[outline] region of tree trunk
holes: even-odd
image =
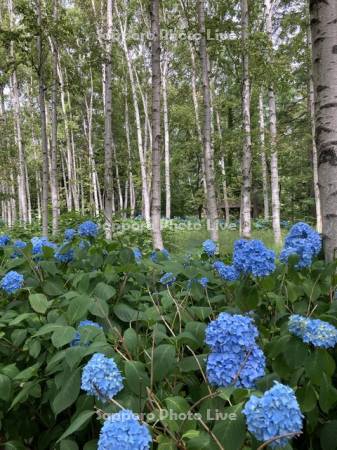
[[[204,0],[198,0],[198,11],[199,33],[201,34],[200,45],[200,54],[202,69],[203,91],[204,109],[203,132],[203,141],[205,170],[205,174],[207,189],[207,214],[211,237],[215,241],[217,242],[219,237],[218,228],[218,216],[216,198],[213,154],[211,142],[211,116],[210,93],[209,70],[209,64],[206,43],[205,15],[204,6]]]
[[[160,58],[161,54],[160,41],[160,33],[159,0],[151,0],[151,21],[152,43],[151,48],[152,52],[152,203],[151,212],[152,226],[153,248],[163,250],[163,242],[161,232],[161,126],[160,122],[161,108],[161,77]]]
[[[52,125],[51,129],[50,168],[51,205],[52,207],[52,231],[53,235],[57,234],[59,226],[60,207],[59,202],[58,180],[57,173],[57,136],[58,120],[57,113],[58,91],[58,75],[57,71],[58,57],[58,49],[55,36],[53,36],[51,40],[52,44],[52,69],[53,73],[52,88],[52,104],[51,119]],[[53,12],[54,20],[56,23],[58,16],[58,0],[53,0]]]
[[[230,211],[228,197],[228,193],[226,175],[225,155],[225,151],[223,147],[223,133],[221,125],[220,116],[218,110],[216,110],[215,113],[218,134],[220,143],[220,154],[222,155],[219,162],[221,168],[222,180],[223,197],[225,210],[225,222],[228,226],[230,222]]]
[[[44,68],[44,63],[45,61],[43,53],[42,33],[40,32],[36,39],[38,55],[38,69],[39,91],[39,104],[40,112],[41,134],[42,158],[43,175],[42,178],[42,202],[41,206],[42,212],[42,233],[46,238],[48,235],[48,196],[49,172],[48,144],[46,122],[45,93]],[[36,9],[38,24],[41,28],[41,5],[40,0],[37,0],[36,4],[37,10]]]
[[[165,197],[166,203],[165,208],[166,214],[166,218],[169,219],[171,218],[171,192],[170,169],[170,146],[169,123],[169,113],[168,109],[167,88],[168,57],[168,55],[165,55],[163,63],[162,78],[163,107],[164,134],[164,142],[165,164]]]
[[[269,220],[270,213],[269,210],[269,199],[268,178],[268,174],[266,154],[265,141],[265,130],[264,109],[263,92],[261,88],[259,96],[259,123],[260,141],[261,163],[262,178],[263,188],[264,212],[264,219]]]
[[[274,88],[272,81],[268,88],[269,102],[270,137],[271,143],[271,186],[272,208],[272,220],[275,243],[280,244],[282,240],[280,222],[280,203],[279,180],[278,161],[277,138],[277,126],[276,103]],[[272,23],[273,17],[272,18],[273,0],[265,0],[266,29],[272,47],[273,45],[273,25]]]
[[[129,175],[128,173],[129,184],[130,206],[130,212],[131,218],[133,218],[135,214],[135,196],[133,176],[132,167],[131,146],[130,137],[129,114],[128,105],[127,91],[125,94],[125,129],[127,145],[128,155],[128,167]]]
[[[111,53],[112,49],[112,24],[113,2],[112,0],[107,0],[107,38],[105,56],[106,63],[105,66],[105,106],[104,117],[105,115],[104,142],[105,153],[104,162],[104,183],[105,201],[104,205],[105,225],[105,234],[107,239],[112,239],[112,223],[113,201],[113,189],[112,166],[113,157],[112,146],[112,57]]]
[[[318,181],[320,189],[322,212],[324,247],[326,260],[330,261],[336,258],[337,240],[337,50],[336,37],[337,3],[333,1],[325,1],[311,0],[310,5],[311,24],[313,48],[313,71],[315,95],[316,139],[318,157]]]
[[[244,140],[243,149],[242,172],[243,181],[242,184],[242,198],[241,227],[243,238],[251,238],[251,197],[252,167],[251,133],[250,100],[250,87],[249,64],[248,41],[249,43],[249,21],[248,0],[241,0],[241,13],[243,58],[243,78],[242,101],[243,123]]]

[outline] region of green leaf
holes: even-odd
[[[116,290],[114,287],[102,282],[98,283],[93,292],[95,296],[96,296],[102,300],[107,301],[111,299],[116,294]]]
[[[72,422],[71,424],[58,440],[57,442],[61,441],[75,432],[88,422],[90,419],[95,413],[95,411],[87,410],[86,411],[82,411]]]
[[[50,304],[47,299],[47,297],[43,294],[31,294],[29,297],[29,302],[33,310],[41,314],[45,314],[45,313],[50,305]]]
[[[152,363],[153,367],[153,378],[155,382],[161,381],[163,379],[171,372],[175,369],[176,365],[176,353],[174,345],[164,344],[155,348],[153,355],[153,359]]]
[[[56,416],[71,405],[76,401],[80,391],[81,372],[81,368],[78,368],[73,372],[69,375],[65,381],[60,392],[56,396],[52,402],[52,408]]]
[[[67,316],[70,324],[76,323],[78,321],[85,318],[92,302],[91,298],[89,296],[85,295],[81,295],[71,300],[69,306],[67,310]]]
[[[76,334],[76,330],[72,327],[68,326],[62,326],[54,331],[54,332],[51,339],[53,344],[56,348],[59,348],[71,342]]]
[[[61,441],[60,450],[78,450],[79,448],[76,442],[75,441],[66,439]]]
[[[328,413],[337,402],[337,389],[335,389],[328,378],[324,372],[323,375],[321,382],[320,388],[319,403],[322,410],[326,413]]]
[[[113,309],[114,314],[118,317],[118,319],[124,322],[130,322],[140,320],[142,320],[143,316],[143,312],[133,309],[129,306],[126,304],[120,303],[116,305],[115,305]]]
[[[124,332],[124,336],[123,343],[127,350],[133,355],[137,352],[138,347],[140,338],[138,336],[136,332],[133,328],[129,328]]]
[[[240,450],[245,442],[246,436],[246,425],[244,417],[241,413],[241,410],[244,404],[240,404],[233,407],[225,408],[222,412],[222,414],[226,414],[226,419],[222,419],[214,426],[213,431],[214,433],[227,450]]]
[[[145,368],[144,364],[138,361],[126,361],[125,366],[125,374],[126,382],[129,388],[132,392],[138,396],[145,397],[146,395],[146,387],[150,387],[150,380]]]
[[[0,375],[0,399],[4,401],[8,401],[10,399],[11,395],[11,382],[10,378],[5,375],[1,374]]]
[[[333,420],[333,421],[326,423],[322,428],[320,434],[320,440],[322,448],[322,450],[336,450],[337,448],[337,420]]]

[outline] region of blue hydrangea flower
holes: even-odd
[[[145,424],[141,424],[137,416],[131,410],[123,410],[114,414],[113,414],[105,421],[100,433],[98,444],[98,450],[149,450],[152,440],[152,438],[148,428]]]
[[[291,228],[285,240],[285,244],[280,256],[280,260],[285,263],[287,263],[290,257],[296,255],[298,256],[299,260],[295,266],[297,268],[303,268],[310,267],[314,257],[318,255],[321,250],[322,242],[320,235],[311,227],[307,223],[299,222]]]
[[[220,353],[225,353],[229,351],[233,353],[241,353],[242,351],[246,352],[253,348],[255,344],[255,340],[259,334],[252,318],[241,315],[234,315],[224,312],[219,315],[217,319],[209,323],[206,329],[206,336],[205,341],[211,348],[213,352]]]
[[[72,261],[74,257],[74,251],[72,248],[68,248],[66,251],[65,248],[70,244],[66,243],[60,246],[55,254],[55,259],[60,262],[66,264]]]
[[[78,232],[81,237],[90,237],[94,238],[97,237],[98,232],[99,228],[97,224],[91,221],[84,221],[78,228]]]
[[[22,288],[24,283],[24,279],[23,275],[15,271],[10,271],[3,277],[0,283],[0,287],[8,294],[12,294]]]
[[[211,353],[208,357],[206,370],[208,381],[212,384],[218,387],[226,387],[235,383],[235,387],[241,387],[249,389],[255,387],[256,381],[265,375],[266,359],[261,349],[256,344],[254,347],[248,351],[242,351],[238,353],[232,352],[228,349],[227,353]]]
[[[157,263],[158,261],[158,255],[157,251],[153,251],[150,256],[150,259],[153,261],[151,262]],[[170,255],[167,249],[163,248],[160,252],[164,258],[165,259],[170,259]]]
[[[218,274],[223,280],[232,282],[238,280],[240,276],[240,274],[233,265],[227,265],[225,264],[221,261],[217,261],[213,264],[213,268],[217,271]]]
[[[83,320],[85,321],[81,321],[78,326],[78,332],[77,330],[74,339],[71,341],[70,346],[76,346],[80,344],[81,342],[81,334],[79,329],[83,327],[88,327],[88,326],[97,328],[98,329],[102,329],[103,331],[103,327],[99,324],[95,322],[88,320]],[[90,345],[90,342],[85,342],[84,345]]]
[[[16,240],[13,246],[15,250],[14,251],[11,256],[11,258],[16,258],[22,256],[22,252],[21,250],[25,248],[27,245],[27,243],[21,240]]]
[[[8,245],[10,241],[10,237],[7,235],[1,235],[0,238],[0,247],[2,247]]]
[[[172,272],[168,272],[170,273],[165,273],[159,280],[161,284],[167,287],[168,287],[174,284],[176,280],[176,278]]]
[[[53,249],[56,250],[57,246],[56,244],[49,241],[48,238],[44,237],[33,237],[31,240],[32,246],[33,244],[32,253],[34,255],[41,255],[43,252],[43,247],[48,247]]]
[[[291,437],[285,437],[285,435],[293,433],[300,434],[303,426],[303,417],[294,392],[291,388],[282,384],[275,382],[275,385],[260,398],[252,395],[242,411],[246,418],[248,429],[255,437],[258,441],[265,442],[280,436],[284,436],[272,442],[270,445],[273,448],[283,447],[287,445]]]
[[[288,327],[289,331],[294,335],[302,339],[306,343],[311,344],[316,347],[323,348],[332,348],[336,346],[337,342],[337,328],[327,322],[317,319],[312,319],[308,318],[298,315],[292,315],[289,320]]]
[[[70,228],[65,230],[64,237],[65,241],[69,241],[68,242],[72,241],[75,237],[77,233],[75,229]]]
[[[207,277],[202,277],[198,279],[197,278],[197,282],[204,288],[207,288],[209,281]]]
[[[134,248],[133,251],[134,256],[137,263],[140,263],[142,259],[142,253],[140,249],[138,248]]]
[[[217,250],[217,244],[212,240],[210,239],[203,242],[203,251],[210,257],[214,256]]]
[[[123,388],[123,378],[114,360],[106,357],[100,353],[95,353],[83,369],[81,383],[81,388],[89,394],[94,396],[103,402],[106,402],[118,394]]]
[[[274,272],[276,268],[275,261],[275,252],[265,247],[262,241],[256,240],[248,240],[242,239],[235,242],[234,248],[233,263],[234,267],[240,272],[247,275],[251,274],[256,277],[264,277],[269,275]]]

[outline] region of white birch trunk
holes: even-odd
[[[168,55],[166,54],[163,61],[162,70],[162,84],[163,106],[164,137],[164,144],[165,166],[165,206],[166,218],[169,219],[171,218],[171,192],[170,169],[170,145],[169,122],[169,112],[168,108],[167,87],[168,59]]]
[[[267,159],[266,155],[265,138],[265,129],[264,108],[263,93],[262,88],[259,95],[259,126],[260,144],[261,166],[262,177],[263,189],[264,211],[264,219],[268,221],[270,216],[269,205],[269,199],[268,178]]]

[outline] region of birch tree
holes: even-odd
[[[310,8],[313,54],[313,72],[315,103],[316,139],[318,157],[318,177],[322,206],[323,235],[326,260],[330,261],[336,258],[337,240],[337,50],[336,37],[337,5],[336,1],[326,1],[310,0]]]
[[[198,0],[197,4],[198,16],[199,32],[201,36],[200,41],[200,55],[202,70],[203,98],[204,105],[203,118],[203,126],[202,130],[203,138],[203,152],[205,168],[205,175],[207,190],[207,215],[211,238],[212,239],[217,242],[219,237],[218,228],[218,216],[215,185],[214,166],[214,158],[211,140],[211,111],[210,92],[209,69],[209,62],[206,41],[205,13],[204,4],[204,0]]]
[[[265,126],[264,109],[264,105],[263,92],[261,88],[259,95],[259,126],[260,144],[261,166],[262,178],[263,192],[264,214],[264,219],[269,220],[270,213],[269,210],[269,200],[268,177],[268,172],[266,152],[265,141]]]
[[[170,141],[169,118],[168,102],[167,83],[168,68],[169,64],[167,51],[163,58],[162,71],[162,85],[163,107],[164,136],[164,144],[165,166],[165,206],[166,218],[169,219],[171,218],[171,191],[170,168]]]

